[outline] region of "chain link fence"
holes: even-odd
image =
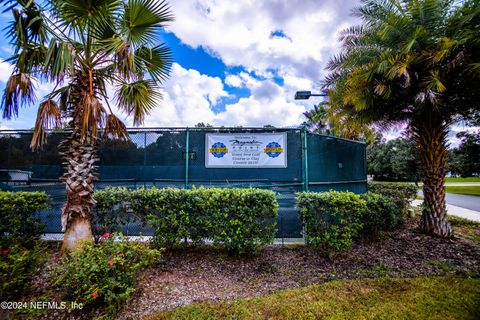
[[[94,184],[98,190],[110,186],[121,186],[129,188],[150,187],[154,186],[159,188],[170,187],[181,188],[204,187],[237,188],[266,188],[275,191],[279,204],[279,212],[277,224],[277,238],[301,238],[301,221],[295,206],[295,192],[306,191],[348,190],[358,193],[366,192],[366,152],[364,143],[325,135],[312,134],[301,128],[147,128],[129,130],[131,141],[125,142],[104,140],[99,147],[99,180]],[[47,192],[52,200],[52,209],[37,213],[46,224],[46,233],[61,233],[60,221],[61,209],[65,200],[65,187],[58,179],[63,174],[62,160],[58,153],[58,145],[68,133],[63,131],[49,132],[47,143],[41,151],[32,152],[29,147],[33,132],[25,130],[2,130],[0,134],[0,186],[4,189],[31,191],[38,190]],[[205,163],[205,141],[207,133],[251,133],[272,133],[285,132],[287,136],[287,168],[206,168]],[[122,227],[125,235],[152,235],[152,230],[147,226],[134,223]]]

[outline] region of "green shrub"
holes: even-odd
[[[404,215],[409,207],[412,200],[416,198],[417,194],[417,189],[416,185],[410,183],[388,182],[368,182],[368,191],[372,193],[380,194],[389,198],[394,202],[397,207],[401,209]]]
[[[8,247],[12,244],[20,244],[29,248],[33,246],[35,240],[39,238],[43,233],[43,225],[38,218],[35,217],[35,211],[44,210],[48,208],[48,196],[43,192],[20,192],[0,191],[0,247]]]
[[[255,189],[198,189],[192,191],[192,195],[198,198],[197,202],[201,205],[201,210],[205,210],[200,222],[204,225],[207,236],[216,244],[222,244],[228,252],[241,255],[254,253],[259,247],[273,242],[275,236],[278,205],[275,195],[272,191]]]
[[[104,306],[108,314],[114,313],[117,308],[130,297],[135,290],[135,281],[138,269],[149,266],[160,260],[162,250],[151,249],[145,244],[126,241],[122,236],[116,237],[112,235],[104,234],[99,244],[86,243],[82,250],[74,251],[63,257],[57,270],[58,278],[56,283],[64,292],[64,300],[82,303],[85,308]]]
[[[98,208],[97,212],[117,211],[123,214],[126,206],[139,217],[147,218],[155,233],[153,243],[159,247],[171,247],[188,240],[196,244],[206,240],[212,241],[216,245],[222,245],[230,254],[253,254],[260,246],[273,242],[275,233],[278,205],[275,195],[272,191],[256,189],[220,189],[216,188],[208,189],[202,188],[189,190],[172,188],[161,189],[153,188],[132,190],[109,188],[95,193]]]
[[[195,243],[200,241],[198,232],[193,231],[196,222],[196,218],[200,216],[201,212],[195,208],[200,206],[195,206],[196,198],[191,196],[191,192],[187,190],[172,188],[164,189],[151,188],[147,189],[140,189],[132,191],[130,196],[132,208],[135,212],[147,218],[155,233],[153,243],[159,247],[171,247],[185,239],[189,238]]]
[[[398,207],[390,198],[369,192],[361,196],[366,202],[366,211],[361,216],[361,220],[363,225],[362,232],[362,237],[369,239],[376,239],[380,237],[383,231],[390,231],[403,222],[403,213],[402,208]]]
[[[111,233],[116,232],[121,232],[120,228],[124,225],[134,222],[146,223],[146,217],[133,211],[130,206],[130,192],[127,188],[121,187],[116,188],[110,187],[105,188],[107,189],[99,190],[94,191],[94,197],[96,204],[94,208],[92,225],[94,234],[97,241],[101,235],[107,232]]]
[[[359,195],[349,192],[343,192],[331,191],[319,193],[311,192],[297,193],[297,206],[302,217],[305,241],[309,245],[316,247],[337,251],[350,248],[354,240],[359,236],[362,229],[362,224],[361,220],[362,216],[366,210],[366,201]]]
[[[19,297],[31,288],[31,280],[36,268],[40,266],[42,251],[38,245],[30,249],[17,245],[13,245],[9,247],[2,247],[0,253],[0,300],[9,300]]]
[[[273,242],[275,230],[278,207],[275,195],[272,191],[255,189],[207,189],[203,188],[190,190],[178,189],[152,189],[139,189],[132,192],[132,208],[136,211],[148,216],[149,222],[155,231],[154,242],[160,246],[172,246],[185,239],[189,239],[194,243],[198,243],[204,240],[211,240],[215,245],[222,244],[230,254],[253,254],[259,246]]]

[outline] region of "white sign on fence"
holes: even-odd
[[[227,133],[223,134],[211,133],[206,133],[206,147],[205,166],[208,168],[287,168],[287,132],[281,133]]]

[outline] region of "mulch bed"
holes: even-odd
[[[336,279],[368,278],[384,276],[397,277],[408,277],[442,275],[450,274],[460,276],[480,277],[480,243],[460,238],[444,239],[430,237],[415,231],[419,221],[411,219],[404,227],[393,232],[380,241],[355,245],[352,250],[329,257],[327,253],[303,246],[294,247],[273,245],[261,250],[258,255],[248,258],[229,257],[207,246],[202,248],[185,248],[181,250],[166,252],[161,264],[140,274],[138,288],[131,299],[117,315],[117,319],[137,319],[156,312],[196,302],[206,302],[256,296],[266,294],[280,289],[295,288]],[[50,296],[57,294],[49,289],[48,273],[53,270],[59,258],[59,254],[54,254],[44,270],[35,281],[37,288],[45,288],[33,294],[32,298],[48,291]],[[48,318],[63,318],[64,312],[53,312],[48,314]]]
[[[263,295],[280,289],[295,288],[336,279],[388,276],[395,277],[409,277],[451,274],[461,276],[480,276],[480,244],[459,238],[443,239],[426,236],[416,231],[417,221],[409,221],[403,229],[397,230],[381,241],[356,245],[352,250],[330,258],[326,253],[303,246],[293,248],[278,246],[267,247],[256,256],[251,258],[234,258],[207,250],[186,250],[166,253],[164,262],[161,267],[144,272],[141,277],[139,288],[130,301],[118,316],[123,319],[136,319],[155,312],[196,302],[213,301]]]

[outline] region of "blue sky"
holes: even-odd
[[[304,120],[303,113],[321,100],[295,101],[293,97],[296,90],[319,91],[319,83],[326,74],[325,67],[330,57],[339,51],[338,32],[359,22],[349,15],[352,8],[360,4],[358,0],[228,0],[170,0],[175,19],[162,34],[162,39],[172,48],[175,62],[172,67],[170,79],[163,84],[163,100],[158,101],[158,106],[146,120],[144,126],[192,126],[199,122],[208,123],[219,126],[262,126],[268,124],[279,126],[299,126]],[[0,120],[0,128],[30,128],[34,126],[36,107],[21,109],[20,118],[9,121]],[[10,66],[4,60],[11,53],[3,32],[0,36],[0,87],[2,91],[11,71]],[[40,99],[51,88],[51,84],[38,84],[37,93]],[[0,14],[0,29],[6,27],[11,13]],[[389,137],[398,136],[399,131],[385,134]],[[130,126],[131,119],[124,118]]]
[[[262,126],[268,124],[279,126],[298,126],[304,121],[303,113],[319,101],[293,101],[294,92],[298,90],[317,90],[328,58],[338,49],[337,32],[353,23],[349,13],[356,1],[276,0],[265,0],[258,2],[251,0],[223,1],[215,0],[177,0],[170,2],[175,19],[162,34],[162,39],[172,48],[175,63],[172,67],[171,77],[163,86],[163,100],[158,102],[158,107],[145,122],[145,126],[192,126],[199,122],[230,126]],[[30,128],[34,125],[36,108],[32,106],[21,110],[19,118],[10,121],[0,120],[0,128]],[[2,92],[12,68],[4,60],[12,53],[2,31],[0,38],[0,87]],[[42,83],[37,86],[37,94],[39,99],[51,89],[51,84]],[[0,28],[4,29],[10,19],[11,12],[0,14]],[[127,123],[131,125],[131,119],[126,119]]]

